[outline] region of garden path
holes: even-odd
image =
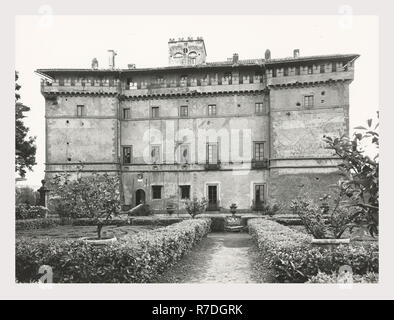
[[[259,258],[257,250],[249,234],[245,233],[210,233],[188,254],[180,261],[169,269],[159,278],[157,282],[166,283],[253,283],[272,282],[272,278],[268,270],[262,264]]]

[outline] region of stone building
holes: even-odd
[[[125,207],[132,207],[142,202],[149,203],[152,209],[163,212],[170,203],[181,209],[188,198],[203,197],[209,200],[208,209],[226,211],[233,202],[242,210],[259,210],[263,202],[287,202],[296,196],[307,192],[313,196],[325,191],[328,185],[338,180],[337,159],[324,146],[323,135],[340,135],[349,131],[349,84],[353,81],[355,54],[342,54],[315,56],[301,56],[299,50],[294,50],[293,56],[285,58],[271,58],[270,50],[266,50],[264,58],[243,60],[236,54],[222,62],[208,62],[203,38],[169,39],[169,66],[157,68],[136,68],[133,63],[123,70],[115,67],[115,51],[110,51],[110,65],[99,69],[97,58],[93,60],[91,69],[40,69],[36,71],[42,78],[41,91],[45,98],[46,118],[46,179],[64,170],[75,174],[78,164],[83,164],[82,172],[109,172],[120,175],[122,183],[121,193]]]

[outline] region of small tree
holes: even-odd
[[[324,195],[320,200],[319,198],[320,204],[317,204],[306,195],[293,200],[290,205],[293,213],[298,215],[305,228],[314,238],[319,239],[331,238],[338,239],[341,237],[346,230],[352,231],[359,213],[353,206],[349,205],[346,199],[346,189],[342,188],[340,181],[338,188],[333,193]]]
[[[55,187],[54,194],[59,198],[62,207],[62,211],[68,213],[68,217],[77,218],[82,212],[86,212],[86,216],[94,219],[97,226],[97,238],[101,239],[102,228],[108,220],[119,213],[120,209],[120,194],[119,189],[120,181],[117,175],[111,176],[107,174],[101,174],[94,173],[90,176],[83,177],[78,174],[78,178],[74,180],[70,180],[68,174],[59,175],[55,177],[53,183]]]
[[[188,200],[185,205],[185,208],[188,214],[193,218],[197,215],[202,213],[206,210],[207,204],[208,203],[206,199],[204,198],[203,197],[200,201],[198,198],[194,197],[192,200]]]
[[[25,177],[26,173],[26,169],[31,171],[36,162],[35,156],[36,152],[35,137],[28,136],[29,128],[24,124],[23,119],[26,117],[25,112],[30,111],[30,108],[19,101],[21,97],[20,96],[19,91],[21,87],[17,82],[19,77],[17,72],[15,72],[15,153],[15,170],[21,177]]]
[[[378,233],[379,190],[379,134],[377,131],[379,123],[373,125],[372,119],[367,120],[367,127],[360,126],[355,128],[357,130],[351,139],[345,135],[338,138],[326,137],[324,139],[327,144],[327,148],[333,150],[337,156],[343,160],[339,167],[344,177],[343,188],[346,189],[346,194],[348,198],[359,211],[364,217],[365,224],[367,223],[369,231],[372,236]],[[375,147],[375,156],[372,158],[365,149],[366,146]]]

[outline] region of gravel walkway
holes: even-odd
[[[200,242],[194,249],[179,262],[175,265],[169,268],[157,281],[159,283],[253,283],[274,282],[268,270],[261,264],[261,260],[249,234],[245,233],[210,233],[207,237]]]

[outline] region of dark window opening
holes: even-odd
[[[180,116],[183,117],[188,117],[188,106],[181,106],[180,109]]]
[[[288,76],[289,74],[289,68],[284,68],[284,76]]]
[[[208,105],[208,114],[209,116],[213,116],[217,114],[216,105]]]
[[[151,117],[154,118],[159,118],[159,107],[157,106],[155,106],[151,108]]]
[[[320,73],[325,73],[325,65],[323,64],[321,65],[320,66]]]
[[[332,63],[332,72],[336,72],[337,71],[337,67],[336,63]]]
[[[295,70],[295,75],[300,75],[300,67],[296,67]]]
[[[124,108],[123,111],[123,119],[130,119],[130,108]]]
[[[152,199],[161,199],[162,197],[162,186],[152,186]]]
[[[272,77],[276,77],[277,75],[277,70],[276,69],[272,69]]]
[[[263,160],[264,158],[264,142],[255,142],[254,145],[254,160],[259,161]]]
[[[123,163],[126,164],[131,164],[131,147],[123,147]]]
[[[183,185],[185,186],[180,186],[181,199],[190,199],[190,185]]]
[[[263,102],[257,102],[259,103],[255,103],[255,113],[258,114],[264,114],[264,106]]]
[[[77,117],[83,117],[85,115],[84,110],[84,105],[77,105]]]
[[[304,106],[307,107],[312,107],[314,104],[314,96],[312,95],[308,95],[304,96]]]
[[[257,184],[259,185],[255,185],[255,202],[257,206],[260,205],[264,203],[264,185],[262,184]]]
[[[215,143],[208,143],[207,146],[207,162],[210,164],[217,164],[218,162],[218,145]]]

